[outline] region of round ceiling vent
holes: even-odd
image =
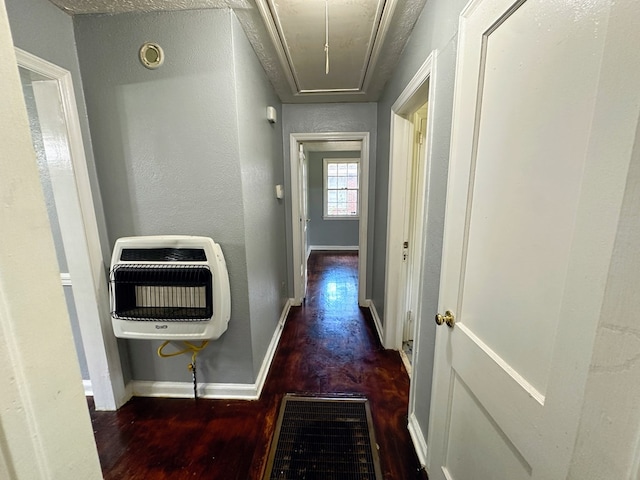
[[[141,46],[139,53],[140,59],[143,65],[147,68],[151,69],[155,69],[159,67],[163,64],[164,60],[164,53],[162,49],[158,44],[147,42]]]

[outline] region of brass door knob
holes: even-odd
[[[446,323],[448,327],[453,328],[453,327],[455,323],[455,319],[454,315],[451,311],[447,310],[444,316],[440,314],[436,314],[435,319],[435,321],[437,325],[441,325],[444,323]]]

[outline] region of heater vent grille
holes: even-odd
[[[110,277],[111,287],[115,294],[112,316],[117,319],[144,321],[155,321],[188,322],[209,320],[213,313],[212,290],[212,275],[208,266],[158,264],[128,265],[118,265],[112,269]]]
[[[124,248],[121,253],[120,260],[125,261],[160,262],[178,262],[207,261],[206,255],[204,249],[194,248]]]

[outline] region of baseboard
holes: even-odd
[[[83,379],[82,381],[84,390],[85,396],[93,396],[93,391],[92,384],[91,380],[87,380]]]
[[[255,400],[259,398],[272,362],[290,309],[292,305],[292,300],[288,299],[284,307],[266,353],[255,383],[251,384],[216,383],[198,383],[198,397],[212,399],[232,399]],[[133,396],[171,398],[194,398],[193,384],[189,382],[172,382],[131,380],[127,386]]]
[[[193,384],[189,382],[176,382],[146,381],[132,380],[130,383],[132,390],[133,396],[146,397],[177,398],[193,398],[194,394],[193,389]],[[233,399],[254,400],[258,398],[257,389],[256,384],[198,383],[198,397],[212,399]]]
[[[367,300],[368,304],[374,323],[380,342],[384,345],[383,332],[381,319],[377,311],[373,300]]]
[[[311,251],[317,250],[332,251],[357,251],[359,250],[359,246],[328,246],[318,245],[314,245],[309,247],[310,252]]]
[[[408,428],[415,450],[421,465],[426,468],[427,450],[427,445],[426,440],[415,415],[412,413],[409,417]]]
[[[285,304],[279,320],[266,353],[256,380],[257,398],[260,397],[268,373],[283,331],[292,303],[292,299],[288,299]]]

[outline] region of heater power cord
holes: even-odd
[[[196,357],[209,343],[208,339],[204,341],[198,346],[187,341],[183,341],[184,349],[168,353],[164,353],[164,348],[171,342],[167,340],[158,348],[157,353],[160,358],[168,358],[192,352],[191,363],[187,365],[188,370],[192,373],[194,392],[194,398],[197,399],[197,388],[196,365]]]

